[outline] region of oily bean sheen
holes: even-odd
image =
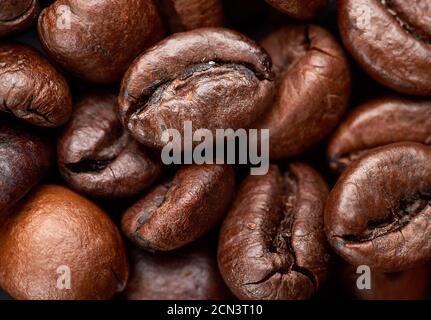
[[[64,124],[69,118],[72,111],[72,105],[71,96],[68,85],[62,75],[52,66],[35,50],[25,46],[12,44],[0,44],[0,111],[11,113],[17,117],[37,126],[48,127],[57,127]]]
[[[381,146],[397,142],[410,141],[431,145],[431,101],[417,100],[401,97],[391,96],[372,100],[356,108],[338,128],[330,140],[327,151],[331,169],[340,173],[353,161],[371,149]]]
[[[280,11],[291,17],[299,19],[310,19],[321,13],[324,8],[328,5],[328,0],[264,0],[268,3]]]
[[[164,17],[171,32],[180,32],[205,27],[223,27],[224,23],[224,17],[222,1],[220,0],[157,0],[158,6]]]
[[[282,28],[272,33],[263,40],[262,44],[272,58],[278,87],[278,95],[272,107],[265,117],[257,122],[257,127],[270,129],[270,158],[275,159],[281,159],[300,154],[316,144],[326,136],[337,124],[345,111],[350,95],[350,74],[349,67],[342,49],[330,33],[320,27],[312,25],[305,26],[291,26]]]
[[[162,133],[167,129],[176,129],[183,133],[184,121],[192,121],[194,129],[206,128],[214,134],[216,129],[233,128],[231,129],[247,128],[266,110],[273,97],[273,83],[271,79],[271,60],[264,50],[252,41],[236,32],[218,28],[204,28],[176,34],[164,40],[144,53],[133,63],[123,79],[119,101],[119,114],[124,124],[136,139],[142,143],[151,147],[161,148],[167,143],[162,140]]]
[[[167,253],[149,253],[141,250],[133,249],[131,253],[131,270],[130,279],[123,295],[127,300],[218,300],[231,298],[231,294],[225,285],[218,270],[216,256],[208,246],[204,245],[200,241],[181,249]]]
[[[95,0],[91,1],[85,0],[57,0],[49,7],[43,10],[39,18],[38,30],[42,44],[52,58],[66,69],[82,78],[93,82],[104,83],[114,82],[120,79],[133,59],[145,49],[161,39],[163,35],[163,27],[156,7],[153,0]],[[67,19],[69,14],[70,25],[59,24],[59,11]]]
[[[352,265],[366,265],[377,271],[388,272],[397,272],[420,265],[431,258],[431,239],[428,235],[431,231],[431,149],[423,144],[406,142],[393,144],[373,150],[351,164],[345,171],[330,194],[325,211],[325,226],[328,239],[335,251]]]
[[[128,197],[136,194],[142,191],[154,182],[161,172],[161,165],[154,155],[150,155],[149,151],[132,139],[119,121],[115,112],[116,104],[116,96],[105,92],[95,92],[84,97],[77,105],[70,121],[59,138],[57,147],[59,168],[62,175],[65,179],[74,189],[92,196],[109,198]]]
[[[412,95],[427,96],[431,95],[431,43],[431,3],[427,0],[415,0],[411,1],[397,0],[339,0],[338,5],[338,16],[340,32],[346,47],[355,59],[369,75],[384,85],[396,91]]]
[[[38,0],[0,0],[0,37],[21,31],[26,29],[30,27],[35,21],[39,13],[39,4]]]
[[[92,203],[81,196],[61,186],[48,185],[39,187],[18,205],[10,215],[0,225],[0,286],[16,299],[107,299],[125,288],[128,275],[128,266],[124,246],[119,232],[107,215]],[[71,284],[70,289],[58,288],[59,268],[70,268]]]
[[[181,167],[172,179],[155,187],[125,213],[122,222],[123,233],[139,246],[150,251],[167,251],[181,247],[199,238],[220,222],[227,210],[234,190],[235,178],[232,167],[225,165],[192,165]]]
[[[415,268],[393,273],[384,273],[371,271],[370,275],[371,287],[367,289],[359,289],[357,283],[358,278],[357,267],[346,264],[341,276],[345,287],[352,294],[354,298],[362,300],[421,300],[427,298],[431,282],[431,271],[429,263]]]
[[[44,175],[50,166],[52,153],[52,147],[46,139],[42,137],[41,133],[32,128],[27,128],[24,124],[18,123],[9,119],[0,119],[0,126],[0,213],[4,211],[10,207],[26,194],[29,190],[35,186]]]
[[[325,183],[318,173],[304,164],[295,163],[288,166],[288,170],[284,172],[273,164],[266,176],[250,176],[242,183],[235,201],[221,228],[218,252],[218,262],[221,273],[227,285],[239,299],[305,299],[311,297],[318,289],[326,276],[329,256],[325,246],[325,235],[323,229],[323,211],[328,191]]]

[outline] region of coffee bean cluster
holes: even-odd
[[[426,299],[431,285],[431,3],[427,0],[76,0],[0,0],[0,287],[13,299],[226,299],[280,300],[353,298],[362,299]],[[269,129],[269,167],[266,175],[251,175],[249,165],[217,163],[168,165],[161,158],[167,128],[176,130],[185,137],[184,124],[189,121],[197,128],[215,134],[218,129]]]

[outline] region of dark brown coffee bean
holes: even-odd
[[[417,100],[393,96],[375,99],[364,104],[355,109],[339,127],[331,139],[328,146],[328,156],[331,168],[337,172],[341,173],[350,163],[371,149],[381,146],[397,142],[410,141],[431,145],[431,101]]]
[[[370,275],[370,288],[363,288],[366,281],[359,278],[363,274],[365,277],[365,273],[359,272],[356,266],[346,265],[342,273],[341,277],[345,287],[352,294],[354,298],[362,300],[418,300],[427,298],[431,282],[431,272],[430,265],[428,264],[412,269],[393,273],[382,273],[371,270]],[[360,288],[357,286],[359,281]]]
[[[352,265],[367,265],[374,270],[384,272],[395,272],[415,267],[431,259],[431,189],[431,148],[418,143],[398,143],[379,148],[369,152],[349,166],[345,171],[330,194],[325,211],[325,226],[328,239],[335,251]]]
[[[133,249],[131,253],[131,270],[130,279],[124,293],[125,298],[131,300],[220,300],[232,298],[232,296],[223,281],[218,270],[216,255],[210,247],[200,241],[181,249],[167,253],[149,253],[141,250]]]
[[[36,130],[6,118],[0,120],[0,214],[14,204],[36,185],[46,172],[50,166],[52,153],[52,147],[45,137],[43,138],[41,132]]]
[[[320,13],[328,4],[329,0],[264,0],[268,3],[280,11],[291,17],[299,19],[310,19],[314,17]]]
[[[0,44],[0,111],[8,112],[19,118],[38,126],[47,127],[56,127],[64,124],[69,118],[72,111],[72,103],[69,88],[64,78],[35,50],[25,46],[12,44]]]
[[[225,165],[191,165],[182,167],[171,180],[161,184],[148,193],[125,213],[122,222],[123,232],[134,242],[139,246],[150,251],[167,251],[181,247],[199,238],[220,222],[227,211],[234,190],[235,178],[232,167]]]
[[[175,129],[184,132],[184,121],[191,120],[195,129],[206,128],[214,134],[216,129],[233,128],[231,129],[247,128],[266,110],[273,97],[273,84],[271,80],[271,61],[267,53],[249,39],[236,32],[225,29],[213,28],[204,28],[173,35],[147,51],[134,62],[124,77],[119,100],[119,114],[124,124],[138,141],[151,147],[161,148],[167,143],[161,140],[163,132],[167,129]]]
[[[89,1],[85,0],[58,0],[49,7],[43,10],[40,16],[38,26],[41,42],[52,58],[66,69],[84,79],[100,83],[107,83],[119,80],[133,59],[145,49],[161,39],[163,35],[163,29],[161,21],[153,0],[138,1],[106,0]]]
[[[0,3],[0,37],[14,33],[19,32],[28,28],[34,23],[39,13],[39,4],[38,0],[2,0]]]
[[[40,187],[14,209],[12,213],[0,225],[0,286],[16,299],[108,299],[125,288],[128,275],[128,266],[124,246],[119,232],[108,216],[91,202],[63,187],[50,185]],[[68,289],[68,279],[70,275],[70,289]]]
[[[387,87],[406,94],[425,96],[431,95],[431,43],[431,6],[427,0],[402,1],[398,0],[339,0],[338,5],[338,16],[340,32],[346,47],[355,59],[369,75]]]
[[[224,23],[224,19],[223,6],[221,0],[157,0],[158,6],[165,18],[167,24],[172,33],[190,30],[205,27],[223,27]]]
[[[269,53],[272,58],[278,86],[278,95],[273,106],[263,119],[259,119],[257,127],[270,129],[270,159],[280,159],[297,155],[305,151],[320,141],[334,128],[341,118],[347,106],[350,94],[350,85],[351,81],[349,67],[343,51],[334,38],[325,30],[318,26],[310,25],[308,26],[288,26],[273,32],[262,41],[262,45]]]
[[[277,166],[272,165],[266,176],[250,176],[242,183],[233,206],[222,225],[218,251],[218,262],[221,273],[230,290],[240,299],[305,299],[311,297],[318,289],[326,276],[329,258],[325,245],[325,235],[323,229],[323,211],[328,191],[325,183],[318,173],[304,164],[295,163],[288,166],[288,170],[282,173]]]
[[[57,145],[59,169],[62,175],[74,189],[92,196],[114,198],[131,196],[137,194],[150,186],[161,173],[161,165],[155,156],[131,138],[118,119],[115,110],[117,105],[115,96],[108,93],[98,92],[87,95],[77,104],[71,120],[60,137]]]

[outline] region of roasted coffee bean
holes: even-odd
[[[224,19],[223,6],[221,0],[157,0],[158,6],[164,17],[171,32],[180,32],[205,27],[223,27],[224,23]]]
[[[167,253],[149,253],[141,250],[133,249],[131,252],[131,270],[130,279],[124,293],[124,298],[131,300],[218,300],[231,298],[232,296],[223,281],[218,270],[215,250],[206,244],[199,241],[184,248]]]
[[[69,88],[64,78],[35,50],[25,46],[12,44],[0,44],[0,111],[8,112],[19,118],[38,126],[47,127],[56,127],[64,124],[69,118],[72,111],[72,104]]]
[[[8,119],[0,119],[0,214],[14,204],[20,199],[38,183],[47,171],[51,163],[52,147],[46,138],[42,138],[42,133],[21,123],[17,123]]]
[[[77,105],[71,119],[59,139],[57,148],[59,168],[62,175],[65,179],[74,189],[92,196],[110,198],[127,197],[137,194],[150,186],[161,173],[161,165],[159,160],[141,145],[132,139],[119,121],[115,112],[116,106],[116,96],[105,92],[95,92],[84,97]]]
[[[39,4],[38,0],[2,0],[0,3],[0,37],[21,31],[26,29],[30,27],[35,21],[39,13]]]
[[[92,203],[64,187],[51,185],[39,187],[18,205],[14,209],[9,216],[0,223],[0,286],[16,299],[110,299],[114,293],[124,290],[128,274],[128,265],[122,240],[118,231],[107,215]]]
[[[423,299],[431,294],[431,166],[431,0],[0,0],[0,43],[0,284],[16,299],[254,299]],[[334,187],[331,193],[319,173],[304,163],[315,165]],[[121,235],[104,210],[120,225],[129,247],[124,247]],[[173,313],[180,315],[194,309],[172,304]],[[131,277],[128,282],[127,252],[131,253]],[[242,308],[246,315],[260,311]],[[83,197],[96,200],[101,209]],[[0,300],[6,297],[0,289]],[[244,182],[236,188],[236,180]],[[60,183],[69,187],[50,185]]]
[[[270,129],[270,159],[281,159],[297,155],[307,150],[323,139],[339,122],[347,106],[350,94],[350,70],[343,51],[334,38],[325,30],[320,27],[312,25],[306,26],[288,26],[273,32],[262,41],[262,45],[269,53],[272,58],[278,86],[278,95],[273,106],[263,119],[258,119],[257,127]]]
[[[416,100],[400,97],[393,96],[380,98],[367,102],[355,109],[339,127],[331,139],[328,146],[328,157],[331,169],[340,173],[353,161],[370,150],[377,147],[397,142],[410,141],[431,145],[431,101]]]
[[[287,171],[282,171],[273,164],[266,176],[249,176],[242,184],[232,208],[222,225],[218,251],[218,262],[221,273],[230,290],[240,299],[305,299],[311,297],[319,288],[326,276],[329,261],[329,257],[325,244],[325,235],[323,229],[323,211],[328,191],[325,183],[318,173],[306,165],[299,163],[289,164]]]
[[[194,129],[206,128],[215,134],[215,129],[231,129],[247,128],[266,110],[273,97],[273,81],[271,81],[271,60],[264,50],[247,38],[236,32],[225,29],[213,28],[204,28],[176,34],[164,40],[141,55],[132,65],[124,77],[119,100],[119,113],[123,123],[138,141],[151,147],[161,148],[166,144],[161,137],[166,129],[176,129],[183,134],[185,121],[192,121]]]
[[[166,251],[179,248],[199,238],[220,222],[227,211],[234,190],[235,178],[233,168],[227,165],[191,165],[180,168],[173,178],[155,187],[125,213],[122,222],[123,232],[134,242],[139,246],[150,251]]]
[[[264,0],[268,3],[280,11],[291,17],[299,19],[310,19],[318,15],[328,4],[329,0]]]
[[[330,194],[325,211],[325,226],[328,239],[335,251],[352,265],[367,265],[374,270],[384,272],[396,272],[415,267],[431,259],[431,238],[427,235],[431,234],[431,148],[419,143],[396,143],[370,151],[349,166],[345,171]]]
[[[42,44],[52,58],[66,69],[82,78],[93,82],[104,83],[114,82],[120,79],[132,61],[137,56],[145,49],[161,39],[163,35],[163,26],[156,7],[153,0],[138,1],[134,0],[97,0],[93,1],[81,0],[58,0],[49,7],[43,10],[39,18],[38,30]]]
[[[396,91],[412,95],[427,96],[431,95],[431,43],[431,6],[428,0],[415,0],[411,1],[399,0],[338,0],[338,11],[339,29],[345,45],[355,59],[369,75],[382,84]]]
[[[363,273],[362,268],[358,273],[358,268],[350,265],[346,265],[342,273],[341,277],[345,287],[356,299],[365,300],[415,300],[426,299],[430,288],[431,280],[431,272],[429,264],[412,269],[393,273],[383,273],[370,270],[369,274]],[[369,282],[365,277],[370,276]]]

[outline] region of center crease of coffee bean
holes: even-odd
[[[353,242],[365,242],[374,240],[374,239],[382,237],[394,232],[400,231],[404,227],[414,218],[429,209],[431,209],[431,192],[423,193],[419,192],[418,194],[402,199],[397,209],[391,209],[386,219],[382,221],[371,221],[368,223],[368,227],[363,236],[353,235],[348,235],[342,236],[345,240]]]

